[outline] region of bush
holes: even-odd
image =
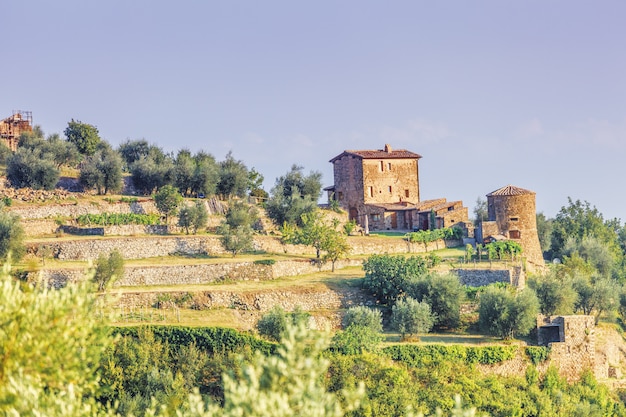
[[[331,346],[331,350],[347,355],[355,355],[360,354],[366,351],[371,352],[377,351],[380,344],[385,338],[380,333],[373,330],[369,327],[355,324],[351,324],[343,331],[337,332],[332,339]]]
[[[124,272],[124,261],[122,256],[117,250],[113,250],[106,258],[102,253],[96,262],[93,280],[97,285],[99,291],[103,291],[110,287],[114,281],[121,278]]]
[[[529,288],[515,293],[509,289],[503,288],[491,287],[481,294],[479,309],[479,324],[481,329],[489,334],[507,339],[513,338],[516,335],[525,335],[536,326],[536,317],[539,311],[539,304],[536,296]]]
[[[435,319],[431,311],[430,305],[425,302],[419,302],[409,297],[405,299],[400,300],[392,307],[391,326],[401,334],[401,338],[405,339],[407,335],[411,336],[420,333],[427,333],[432,329]]]
[[[297,325],[308,322],[309,314],[297,307],[292,313],[287,313],[281,306],[276,306],[261,317],[257,323],[257,329],[260,335],[272,341],[278,342],[282,339],[289,325]]]
[[[376,299],[380,303],[384,305],[390,305],[406,293],[409,288],[409,284],[413,282],[423,275],[428,271],[427,262],[423,257],[411,257],[384,255],[375,255],[370,257],[364,262],[363,267],[365,271],[365,278],[363,282],[363,288],[370,292]]]
[[[356,306],[348,309],[344,318],[344,326],[347,328],[353,325],[367,328],[376,333],[382,332],[382,313],[378,310],[373,309],[363,306]]]

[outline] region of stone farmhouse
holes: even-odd
[[[32,112],[28,111],[14,110],[12,116],[11,116],[0,121],[0,140],[13,151],[17,150],[20,135],[25,132],[32,132]]]
[[[372,230],[424,230],[459,225],[465,229],[469,226],[468,211],[461,201],[448,202],[445,198],[421,201],[420,195],[418,162],[422,155],[403,149],[395,150],[387,143],[382,150],[346,150],[329,161],[333,164],[334,176],[334,185],[324,189],[328,192],[329,203],[334,200],[349,214],[349,219],[354,220],[367,231]]]

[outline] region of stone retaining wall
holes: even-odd
[[[30,243],[27,248],[29,253],[38,255],[42,247],[46,247],[46,253],[53,253],[54,257],[63,260],[90,260],[97,259],[100,254],[107,254],[116,249],[127,259],[139,259],[177,255],[196,255],[200,254],[215,255],[229,254],[222,247],[219,236],[211,235],[180,235],[178,236],[145,236],[98,239],[81,239]],[[407,245],[402,240],[370,237],[349,237],[348,241],[351,247],[351,254],[396,254],[407,253]],[[283,245],[278,238],[269,236],[256,236],[254,240],[254,250],[269,253],[282,253],[294,255],[315,255],[315,249],[309,246],[299,245]],[[440,247],[446,244],[442,240]]]
[[[475,287],[485,286],[493,283],[502,282],[521,288],[525,287],[525,273],[521,267],[511,267],[513,268],[501,269],[457,269],[453,271],[459,276],[460,282],[464,285]]]
[[[161,286],[172,285],[207,284],[228,281],[255,281],[270,280],[282,277],[293,276],[318,272],[320,268],[309,260],[292,260],[288,261],[279,261],[272,265],[261,265],[250,262],[235,262],[223,263],[152,266],[126,266],[124,276],[116,282],[115,286],[142,286],[157,285]],[[43,269],[40,273],[42,278],[55,288],[63,287],[68,282],[75,282],[85,279],[85,271],[81,269],[61,269],[47,270]],[[343,268],[349,266],[358,266],[362,264],[362,260],[345,259],[336,262],[336,268]],[[331,270],[331,264],[328,263],[321,266],[322,272]]]

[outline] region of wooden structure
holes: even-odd
[[[0,140],[14,152],[17,148],[18,143],[21,134],[25,132],[32,132],[32,112],[28,111],[14,110],[12,116],[11,116],[0,121]]]

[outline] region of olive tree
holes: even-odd
[[[405,298],[397,301],[392,308],[392,313],[390,322],[393,329],[399,332],[403,341],[408,336],[429,332],[432,328],[435,322],[435,318],[428,303],[415,300],[410,297]]]

